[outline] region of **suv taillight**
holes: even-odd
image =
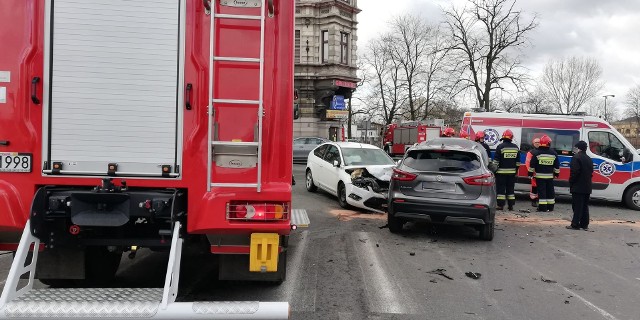
[[[495,180],[493,175],[491,174],[483,174],[485,175],[475,176],[463,178],[466,184],[473,185],[487,186],[491,186],[494,185]]]
[[[412,181],[416,179],[418,175],[410,173],[394,168],[393,171],[392,179],[398,181]]]
[[[228,220],[240,220],[263,221],[275,221],[286,220],[289,216],[289,212],[287,203],[276,203],[254,202],[232,202],[227,204],[227,210],[226,214]]]

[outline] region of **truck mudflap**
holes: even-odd
[[[35,270],[39,251],[30,249],[40,246],[40,240],[31,234],[31,221],[27,221],[4,288],[0,297],[0,319],[41,319],[45,318],[70,319],[102,318],[115,319],[145,318],[150,319],[289,319],[289,302],[225,301],[195,302],[176,302],[178,290],[181,257],[183,240],[180,236],[181,223],[176,222],[173,229],[172,240],[164,288],[121,288],[33,289]],[[19,285],[20,276],[28,273],[28,283],[23,286]]]

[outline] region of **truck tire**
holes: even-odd
[[[640,184],[636,184],[628,188],[624,194],[623,200],[626,206],[631,209],[640,211]]]
[[[314,183],[313,176],[311,170],[307,170],[305,180],[306,187],[307,191],[311,192],[315,192],[317,189],[317,187]]]

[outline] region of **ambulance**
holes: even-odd
[[[559,154],[561,172],[559,179],[555,180],[556,194],[561,195],[569,195],[570,162],[574,152],[573,147],[578,141],[583,140],[588,144],[587,154],[592,158],[594,165],[592,198],[611,201],[623,202],[631,209],[640,210],[640,154],[617,130],[604,120],[597,117],[582,115],[526,114],[493,112],[466,112],[462,121],[461,130],[469,133],[471,139],[475,139],[476,132],[485,131],[485,142],[494,150],[499,144],[502,133],[509,128],[514,134],[513,142],[521,148],[521,163],[525,162],[526,153],[532,149],[532,140],[546,134],[552,139],[551,147]],[[521,166],[518,173],[516,191],[528,192],[530,181],[527,176],[526,168]]]

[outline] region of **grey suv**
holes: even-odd
[[[391,232],[396,233],[401,232],[405,221],[418,221],[466,225],[474,225],[480,232],[480,238],[488,241],[493,239],[496,201],[495,181],[493,173],[489,169],[489,160],[485,150],[480,144],[465,139],[453,138],[439,138],[411,147],[406,153],[395,169],[391,181],[388,202],[388,226]]]

